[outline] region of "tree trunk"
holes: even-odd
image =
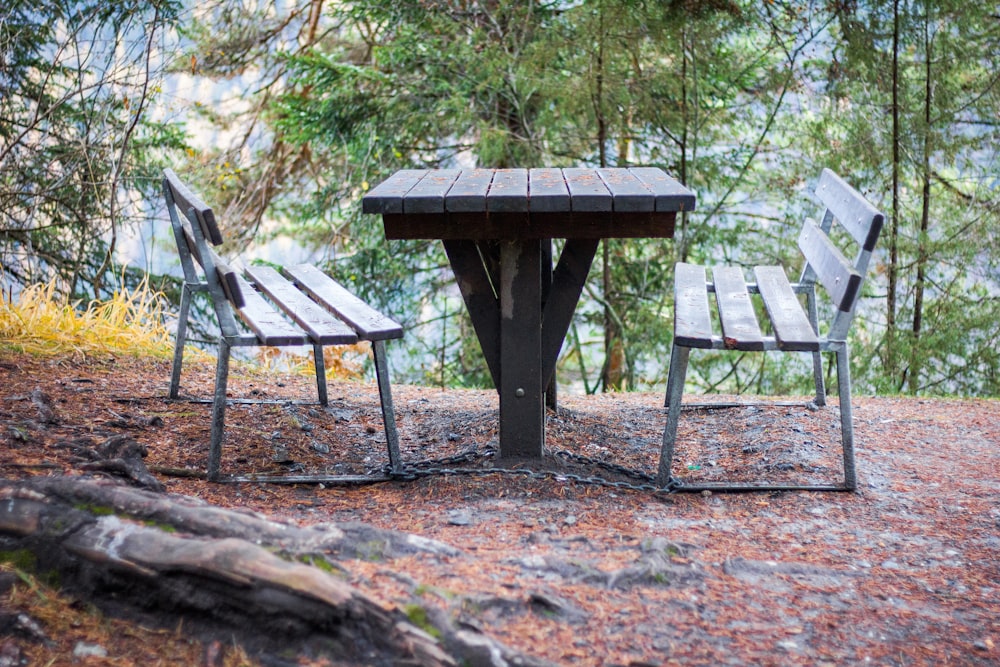
[[[896,321],[897,311],[897,296],[899,276],[899,256],[898,252],[900,191],[900,144],[902,140],[900,126],[899,93],[900,82],[899,75],[900,22],[899,11],[899,0],[894,0],[893,7],[892,101],[892,213],[889,234],[889,255],[887,301],[886,344],[886,374],[897,387],[900,375],[898,361]]]
[[[930,34],[930,16],[927,8],[924,18],[925,79],[922,172],[922,201],[920,227],[918,239],[916,278],[910,359],[908,374],[908,392],[915,395],[919,391],[923,355],[920,342],[922,326],[928,257],[927,246],[929,239],[931,164],[932,138],[931,134],[933,89],[932,80],[932,48]]]

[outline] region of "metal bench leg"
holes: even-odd
[[[847,343],[841,348],[836,351],[837,370],[840,407],[845,478],[845,487],[849,490],[856,490],[857,486],[854,450],[853,424],[851,398],[849,355]]]
[[[325,362],[322,345],[315,344],[313,347],[317,386],[319,403],[323,406],[328,406],[328,394],[326,376]]]
[[[677,361],[677,353],[678,348],[675,344],[672,348],[670,359],[668,366],[668,379],[664,402],[664,407],[669,407],[671,400],[671,390],[673,386],[670,380],[675,377],[676,370],[675,365]]]
[[[817,406],[824,406],[826,403],[826,394],[824,377],[823,372],[823,361],[822,354],[818,351],[812,353],[814,379],[816,394],[814,401]],[[818,334],[818,313],[814,289],[807,293],[807,314],[812,326],[814,332]]]
[[[398,436],[395,420],[386,354],[385,342],[382,340],[372,341],[372,347],[379,393],[391,470],[395,473],[401,471],[402,467]]]
[[[207,475],[208,481],[217,481],[219,477],[221,464],[221,453],[225,419],[226,397],[231,346],[226,339],[222,338],[219,345],[215,388],[214,392],[211,425],[211,437],[208,461]]]
[[[186,341],[186,334],[187,322],[192,295],[192,290],[186,281],[183,285],[178,320],[178,325],[175,338],[175,346],[169,391],[167,396],[171,399],[177,399],[179,392],[179,386],[184,348]]]
[[[667,419],[662,442],[659,466],[656,483],[661,488],[667,486],[671,480],[671,470],[684,387],[690,349],[674,345],[672,349],[667,389]]]

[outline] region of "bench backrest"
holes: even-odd
[[[851,186],[829,169],[824,169],[814,192],[827,209],[819,225],[810,219],[805,222],[799,236],[799,246],[806,260],[801,283],[818,282],[824,287],[836,309],[836,314],[827,337],[832,340],[843,340],[851,323],[871,257],[884,224],[885,216]],[[857,245],[855,259],[851,262],[831,237],[835,221],[849,234]]]
[[[186,281],[189,285],[198,286],[211,294],[215,310],[224,334],[233,336],[238,330],[232,308],[227,307],[227,302],[237,309],[245,306],[244,285],[239,273],[230,267],[208,244],[219,245],[223,239],[213,211],[187,186],[179,178],[172,169],[164,169],[163,190],[168,212],[177,244]],[[204,283],[200,280],[194,262],[199,265],[205,277]]]

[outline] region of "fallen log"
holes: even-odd
[[[453,547],[416,536],[354,524],[308,528],[277,522],[251,513],[231,511],[188,498],[155,493],[106,481],[73,476],[0,482],[0,552],[30,551],[39,573],[56,573],[64,591],[97,604],[113,604],[120,615],[131,609],[168,615],[165,624],[183,617],[186,628],[197,628],[201,639],[235,636],[249,653],[267,656],[293,647],[301,655],[326,655],[339,663],[375,665],[542,664],[481,635],[451,628],[447,620],[435,616],[436,627],[417,628],[400,610],[387,609],[335,574],[339,566],[331,557],[353,557],[362,543],[364,557],[370,558],[374,547],[385,557],[418,551],[448,554],[458,553]]]

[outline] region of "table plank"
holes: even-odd
[[[403,198],[418,181],[426,174],[427,170],[408,169],[398,171],[367,193],[362,200],[362,212],[378,214],[398,214],[403,212]]]
[[[534,212],[565,212],[571,210],[570,195],[561,170],[549,168],[534,168],[529,170],[529,211]]]
[[[645,184],[653,193],[655,200],[655,208],[656,212],[665,211],[690,211],[695,209],[696,198],[693,192],[658,168],[650,167],[633,167],[628,170]]]
[[[529,188],[528,172],[523,169],[500,169],[495,172],[486,200],[486,209],[491,212],[527,212]]]
[[[629,171],[618,168],[603,168],[596,171],[605,184],[613,197],[613,211],[618,212],[650,212],[655,210],[655,197],[649,187],[635,175]]]
[[[571,206],[573,211],[588,212],[612,212],[613,203],[609,189],[594,169],[588,168],[567,168],[562,170],[571,196]]]
[[[461,173],[459,169],[430,170],[403,196],[403,213],[445,213],[445,196]]]
[[[480,212],[485,210],[487,193],[494,176],[494,171],[485,169],[474,169],[470,170],[463,170],[447,193],[446,200],[446,210],[450,212]]]

